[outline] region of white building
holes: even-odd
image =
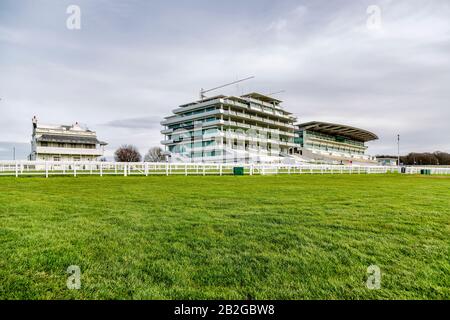
[[[33,131],[32,135],[30,160],[45,161],[95,161],[104,155],[104,147],[108,143],[97,140],[96,132],[81,127],[78,123],[71,125],[49,125],[39,124],[35,116],[33,119]]]
[[[166,152],[171,156],[173,161],[225,163],[230,162],[280,162],[284,155],[292,154],[297,146],[294,142],[294,123],[297,119],[281,106],[281,101],[269,96],[256,93],[251,93],[239,97],[221,95],[182,105],[173,111],[174,115],[166,117],[162,124],[165,128],[160,132],[165,135],[165,140],[161,142],[166,148]]]
[[[317,121],[295,125],[296,117],[281,106],[282,101],[269,96],[257,93],[250,93],[239,97],[222,95],[206,98],[183,105],[173,110],[173,115],[166,117],[162,124],[163,128],[161,132],[166,138],[161,142],[165,147],[166,154],[175,162],[202,162],[225,163],[230,162],[253,163],[291,163],[302,162],[344,164],[377,164],[375,158],[366,154],[366,142],[378,139],[375,134],[366,130],[338,124],[325,123]]]

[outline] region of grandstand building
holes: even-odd
[[[95,132],[82,127],[77,123],[73,125],[49,125],[39,124],[35,116],[33,119],[33,130],[32,135],[30,160],[45,161],[95,161],[104,155],[104,147],[107,143],[98,140]]]
[[[224,163],[231,162],[264,162],[273,163],[280,162],[285,155],[292,154],[297,146],[294,142],[296,118],[281,106],[281,101],[268,96],[257,93],[252,93],[242,96],[227,96],[221,95],[203,99],[180,106],[173,111],[174,115],[167,117],[161,123],[165,128],[160,132],[166,137],[161,143],[165,146],[167,154],[171,156],[171,161],[204,162]]]
[[[375,134],[365,130],[344,125],[313,121],[297,125],[295,132],[296,136],[295,141],[300,148],[301,156],[317,162],[344,164],[356,164],[360,163],[367,164],[378,164],[375,158],[365,154],[367,147],[365,143],[379,138]]]
[[[269,96],[257,93],[251,93],[241,96],[229,96],[221,95],[203,99],[180,106],[173,111],[174,115],[169,116],[160,124],[164,127],[161,132],[166,138],[161,142],[165,147],[165,154],[169,156],[171,162],[201,162],[224,163],[232,162],[245,163],[296,163],[301,162],[347,164],[377,164],[376,159],[366,154],[367,147],[365,143],[379,138],[374,134],[365,130],[343,125],[320,122],[311,122],[295,125],[296,117],[282,107],[281,101]]]

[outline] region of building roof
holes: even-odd
[[[246,94],[241,97],[251,98],[265,102],[278,104],[282,102],[283,101],[274,98],[270,96],[265,95],[258,93],[254,92],[252,93]]]
[[[37,123],[37,129],[49,129],[53,130],[72,131],[87,132],[89,133],[94,132],[86,128],[81,127],[78,123],[73,125],[59,125],[45,124]]]
[[[326,134],[333,135],[337,135],[347,137],[359,141],[365,142],[379,139],[377,138],[379,137],[375,134],[366,130],[353,127],[345,125],[314,121],[300,124],[296,126],[301,130],[308,130],[320,132]]]
[[[68,143],[75,143],[94,144],[107,145],[107,143],[105,142],[100,141],[95,137],[70,136],[68,135],[60,135],[44,134],[39,137],[36,140],[40,142],[47,142]]]
[[[207,97],[203,98],[203,99],[192,102],[185,104],[179,106],[179,108],[188,107],[194,105],[199,104],[213,100],[222,98],[226,98],[226,96],[224,95],[215,95],[217,96]]]

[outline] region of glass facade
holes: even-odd
[[[222,97],[205,102],[199,102],[182,106],[176,110],[175,116],[168,117],[166,121],[162,122],[165,127],[162,132],[165,136],[163,143],[168,151],[174,156],[181,156],[192,161],[231,162],[251,161],[250,158],[262,156],[279,157],[283,153],[290,153],[295,146],[294,141],[294,124],[295,118],[281,108],[278,101],[269,102],[243,96],[244,97]]]

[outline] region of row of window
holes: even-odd
[[[306,135],[309,136],[318,138],[323,140],[327,140],[333,142],[345,143],[350,144],[357,146],[364,146],[364,142],[357,141],[341,136],[336,136],[328,135],[323,133],[311,131],[306,131]],[[299,131],[298,134],[299,137],[304,137],[304,131]]]
[[[62,160],[61,156],[40,156],[41,159],[45,161],[62,161]],[[79,156],[75,156],[68,158],[71,161],[81,161],[81,157]],[[88,161],[95,160],[92,158],[83,158],[83,160]]]
[[[352,154],[364,154],[364,151],[359,150],[355,150],[347,148],[330,147],[328,146],[312,144],[307,143],[306,146],[306,147],[311,149],[328,151],[333,152],[344,152]]]
[[[43,147],[50,147],[67,148],[71,148],[90,149],[95,149],[97,145],[93,144],[86,144],[66,143],[62,143],[42,142],[38,142],[38,144],[36,145]]]
[[[167,135],[167,140],[174,140],[175,142],[179,142],[185,140],[189,140],[194,137],[204,137],[213,136],[222,131],[217,128],[209,128],[211,129],[196,130],[180,133],[171,134]],[[292,142],[295,140],[289,137],[281,136],[279,134],[261,131],[259,133],[257,132],[251,131],[251,135],[247,134],[245,130],[239,129],[229,129],[231,128],[225,130],[226,133],[230,133],[246,135],[250,137],[258,137],[264,139],[272,139],[279,140],[283,142]]]
[[[195,125],[201,125],[201,124],[214,121],[219,120],[218,118],[214,117],[209,117],[209,118],[194,120],[196,121],[188,121],[183,123],[171,125],[168,126],[169,129],[174,129],[174,130],[182,128],[187,128],[191,127]]]
[[[184,116],[189,116],[197,114],[201,114],[203,113],[212,111],[216,109],[216,107],[208,107],[210,108],[200,109],[184,113],[179,116],[186,117]]]

